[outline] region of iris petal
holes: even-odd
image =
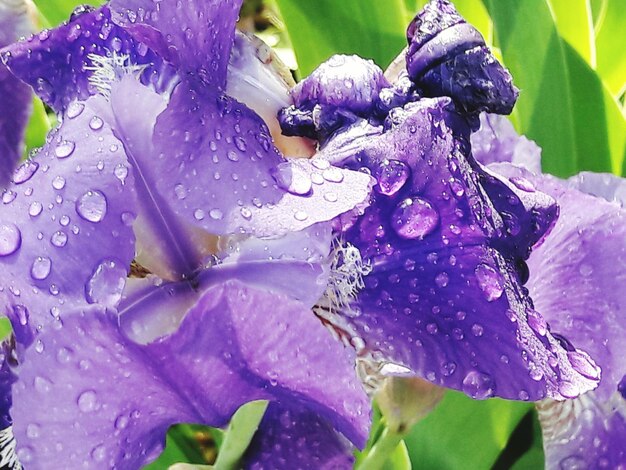
[[[120,142],[96,112],[103,105],[104,97],[94,97],[78,104],[80,113],[66,120],[49,135],[47,144],[33,159],[26,162],[15,172],[13,185],[4,193],[13,195],[11,201],[0,206],[0,265],[0,294],[4,295],[21,323],[29,313],[33,327],[48,324],[73,306],[88,303],[97,303],[112,306],[119,300],[130,263],[134,256],[134,237],[131,226],[136,213],[134,181]]]
[[[579,372],[568,358],[568,353],[551,333],[549,326],[533,306],[522,284],[527,277],[524,261],[531,246],[549,229],[556,213],[554,200],[533,190],[525,191],[482,170],[469,155],[469,128],[455,111],[449,99],[419,100],[396,113],[389,130],[377,138],[363,140],[362,147],[353,153],[359,164],[347,159],[348,164],[366,166],[378,179],[378,192],[360,220],[344,234],[345,241],[357,247],[372,269],[363,279],[364,287],[341,318],[364,343],[364,348],[379,359],[402,365],[434,383],[462,390],[476,398],[495,396],[513,399],[536,400],[549,396],[559,399],[575,396],[594,387],[599,378],[599,371],[592,365],[592,374]],[[513,225],[510,218],[516,214],[520,220]]]
[[[228,282],[206,291],[175,333],[145,346],[134,344],[117,329],[116,322],[93,310],[71,316],[62,328],[39,335],[47,353],[41,355],[33,348],[28,350],[23,364],[19,366],[19,379],[14,388],[13,415],[20,459],[31,468],[44,468],[49,461],[61,462],[67,467],[104,464],[118,467],[137,467],[154,457],[162,445],[167,427],[176,422],[197,422],[221,427],[240,405],[255,399],[266,399],[305,408],[318,415],[359,446],[365,443],[370,411],[368,399],[354,376],[353,357],[331,338],[304,306],[287,298],[248,288],[237,282]]]
[[[270,403],[265,415],[243,459],[243,468],[253,470],[259,470],[271,468],[278,470],[292,470],[310,468],[332,470],[351,469],[354,462],[352,445],[319,416],[304,408]]]

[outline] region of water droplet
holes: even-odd
[[[37,340],[35,343],[34,349],[37,353],[41,354],[44,350],[44,344],[41,340]]]
[[[387,160],[375,170],[374,175],[378,183],[375,189],[380,193],[389,196],[396,194],[404,185],[410,176],[410,168],[403,162],[396,160]]]
[[[244,152],[247,150],[247,146],[245,140],[240,136],[236,136],[234,139],[235,146],[236,146],[239,151]]]
[[[65,141],[60,142],[55,149],[55,155],[59,158],[66,158],[70,156],[74,151],[75,147],[75,143],[71,141],[63,140]]]
[[[475,272],[479,286],[483,292],[488,302],[495,301],[501,297],[504,291],[504,282],[502,277],[495,269],[488,265],[481,263],[476,267]]]
[[[239,156],[236,152],[230,151],[227,153],[227,157],[230,161],[237,162],[239,161]]]
[[[115,168],[114,170],[114,174],[117,179],[123,184],[125,184],[125,181],[128,175],[128,169],[126,165],[122,164],[118,164]]]
[[[26,182],[31,179],[36,172],[39,167],[38,163],[32,160],[28,160],[17,168],[13,176],[13,182],[17,185],[22,184]]]
[[[50,391],[52,384],[49,380],[43,377],[39,376],[37,376],[34,380],[34,385],[36,390],[41,393],[46,393]]]
[[[51,241],[52,245],[56,246],[57,247],[63,247],[67,244],[68,238],[66,233],[62,231],[56,231],[51,237],[50,241]]]
[[[585,277],[589,277],[593,272],[593,268],[591,265],[583,263],[579,267],[579,271],[581,275]]]
[[[91,390],[88,390],[81,393],[78,398],[77,403],[78,406],[81,412],[91,412],[95,410],[98,406],[97,395],[95,391]]]
[[[405,199],[397,205],[391,217],[391,223],[393,228],[399,236],[408,239],[421,239],[433,232],[439,223],[439,216],[437,212],[429,202],[418,197],[414,197]]]
[[[584,376],[590,379],[594,380],[598,380],[600,377],[600,372],[599,368],[592,363],[590,358],[586,354],[576,351],[568,351],[567,354],[568,359],[575,370]]]
[[[294,164],[283,162],[271,170],[271,173],[278,186],[282,189],[296,195],[306,195],[310,193],[312,188],[312,182],[310,177],[300,168]]]
[[[98,445],[92,449],[91,454],[92,459],[96,462],[102,462],[105,460],[106,456],[106,449],[104,445]]]
[[[103,127],[104,123],[102,119],[98,116],[94,116],[90,121],[89,123],[89,127],[93,130],[99,130]]]
[[[308,214],[306,212],[302,211],[298,211],[294,213],[294,218],[299,221],[304,221],[308,218]]]
[[[119,415],[115,421],[114,425],[116,429],[121,430],[125,429],[128,426],[129,422],[129,418],[125,415]]]
[[[577,398],[580,394],[580,390],[572,383],[568,381],[563,381],[558,385],[558,390],[561,395],[566,398]]]
[[[51,271],[51,266],[52,264],[50,259],[46,257],[37,257],[34,261],[31,267],[31,276],[36,280],[42,280],[46,279],[49,275]]]
[[[435,278],[435,283],[436,283],[438,287],[443,288],[447,286],[449,282],[449,277],[447,273],[443,272],[438,274]]]
[[[17,226],[11,223],[0,223],[0,256],[7,256],[13,254],[20,248],[22,239],[20,230]]]
[[[53,179],[52,184],[53,188],[57,190],[60,190],[64,188],[66,183],[65,179],[61,176],[58,176]]]
[[[17,193],[11,190],[5,190],[3,193],[2,197],[2,201],[4,204],[8,204],[15,200]]]
[[[58,362],[62,364],[64,364],[69,363],[72,358],[72,353],[68,348],[62,347],[57,351],[56,357]]]
[[[99,264],[85,286],[85,291],[88,302],[92,303],[96,303],[110,307],[114,307],[119,301],[126,283],[127,272],[125,267],[115,260],[106,260]]]
[[[462,388],[464,392],[473,398],[481,400],[488,398],[494,395],[494,385],[493,381],[489,375],[473,370],[468,373],[463,380],[462,384]]]
[[[484,331],[484,329],[482,325],[476,323],[476,324],[473,325],[471,329],[474,336],[479,337],[480,337],[483,335]]]
[[[31,217],[35,217],[41,214],[42,210],[43,210],[43,206],[40,202],[36,201],[35,201],[30,204],[29,209],[29,214]]]
[[[212,219],[216,220],[220,220],[222,219],[224,215],[222,211],[220,209],[214,208],[209,211],[209,215]]]
[[[83,103],[77,101],[73,101],[67,108],[66,112],[66,116],[70,119],[73,119],[77,117],[83,112],[84,108],[85,107]]]
[[[536,190],[534,186],[530,181],[525,178],[521,177],[514,177],[510,178],[511,183],[517,188],[523,191],[528,192],[535,192]]]
[[[187,196],[187,191],[185,187],[181,184],[176,184],[174,188],[174,190],[176,197],[180,200],[184,200]]]
[[[242,207],[244,208],[241,208],[240,212],[243,218],[247,220],[251,219],[252,215],[252,211],[248,208],[246,207]]]
[[[527,320],[529,325],[534,332],[541,336],[545,336],[548,330],[548,326],[547,323],[540,313],[530,308],[526,309],[527,316]]]
[[[441,371],[442,375],[447,377],[450,376],[456,371],[457,365],[455,362],[449,362],[442,364],[441,369]]]
[[[202,209],[198,209],[196,210],[195,210],[193,215],[196,220],[200,221],[204,219],[206,215],[204,211]]]
[[[102,192],[96,190],[94,191],[87,191],[76,203],[76,212],[84,219],[90,222],[97,223],[103,220],[106,214],[107,208],[107,200],[105,196]]]
[[[336,183],[340,183],[344,180],[343,172],[338,168],[330,167],[322,171],[322,176],[326,181]]]

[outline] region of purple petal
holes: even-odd
[[[72,15],[70,21],[52,30],[45,30],[32,36],[27,40],[12,45],[2,51],[2,60],[15,75],[33,87],[36,93],[56,111],[63,111],[75,99],[85,99],[98,91],[88,82],[94,71],[89,69],[94,66],[91,55],[110,57],[114,54],[119,57],[127,56],[130,64],[146,66],[141,75],[144,82],[151,83],[160,90],[170,86],[169,80],[175,75],[149,47],[135,40],[124,29],[112,23],[110,10],[106,7],[95,10],[85,6]]]
[[[486,46],[482,35],[458,14],[451,2],[444,0],[431,0],[411,23],[407,31],[409,46],[407,53],[407,69],[411,78],[423,92],[425,96],[448,96],[453,98],[460,108],[470,113],[486,111],[502,114],[510,114],[518,95],[518,90],[513,86],[511,74],[495,58]]]
[[[608,399],[602,399],[594,392],[590,392],[575,400],[558,403],[547,401],[539,405],[539,417],[541,422],[546,460],[546,468],[575,469],[622,469],[626,467],[626,449],[623,444],[626,440],[626,401],[620,393],[616,392]]]
[[[13,171],[22,154],[24,134],[31,108],[31,93],[30,89],[9,72],[4,66],[0,64],[0,96],[2,96],[2,113],[0,117],[0,188],[4,187],[9,181]],[[20,1],[0,6],[0,48],[14,41],[20,36],[27,34],[31,29],[26,3]]]
[[[121,334],[114,321],[93,310],[70,316],[61,329],[47,331],[38,338],[44,346],[42,354],[33,347],[27,350],[14,391],[13,415],[20,459],[31,468],[44,468],[50,461],[63,462],[64,466],[101,465],[134,469],[154,457],[162,445],[168,425],[179,422],[198,422],[214,426],[224,425],[235,410],[249,400],[264,399],[309,408],[359,446],[365,443],[369,418],[369,402],[354,375],[354,358],[327,334],[324,328],[304,306],[287,298],[248,288],[235,281],[207,290],[191,309],[177,332],[146,346],[137,345]]]
[[[95,110],[102,106],[105,98],[94,97],[85,102],[75,104],[80,113],[68,119],[48,136],[48,143],[33,159],[26,162],[15,172],[12,185],[3,193],[0,210],[0,291],[6,295],[15,321],[25,325],[30,313],[30,324],[35,328],[56,319],[75,303],[98,303],[112,307],[119,299],[130,263],[134,255],[134,238],[131,227],[135,209],[134,181],[120,143]]]
[[[345,241],[357,247],[372,272],[362,271],[364,288],[343,312],[342,320],[364,343],[364,349],[378,358],[402,365],[434,383],[462,390],[475,398],[498,396],[511,399],[536,400],[549,396],[559,399],[575,396],[594,387],[598,379],[599,372],[580,374],[570,362],[567,352],[553,335],[540,314],[536,312],[522,285],[528,274],[524,262],[531,244],[537,241],[549,227],[555,214],[553,201],[535,191],[524,191],[487,174],[468,155],[469,128],[454,111],[449,99],[425,99],[407,106],[392,122],[390,130],[378,138],[367,139],[357,156],[378,180],[377,193],[363,216],[344,236]],[[507,214],[517,214],[530,218],[513,231]]]
[[[217,95],[209,90],[184,82],[175,89],[167,109],[158,117],[154,142],[159,151],[154,162],[155,171],[167,176],[157,181],[157,186],[171,206],[188,222],[215,234],[248,233],[258,236],[272,236],[300,230],[318,222],[327,221],[361,204],[367,197],[371,185],[368,175],[330,167],[325,163],[300,159],[284,160],[273,145],[266,125],[248,108],[225,95]]]
[[[354,462],[353,447],[348,441],[335,431],[331,425],[314,413],[302,407],[293,407],[270,403],[261,423],[244,457],[243,468],[253,470],[271,469],[280,470],[295,470],[309,468],[333,470],[346,469],[351,469]]]
[[[480,118],[480,129],[471,136],[472,154],[477,161],[485,165],[498,162],[507,162],[524,167],[536,174],[541,173],[541,148],[535,142],[517,134],[512,124],[507,118],[493,114],[481,113]]]
[[[528,261],[531,275],[528,284],[529,291],[537,309],[542,312],[554,331],[564,336],[570,341],[588,351],[602,369],[603,376],[596,395],[605,401],[616,385],[626,373],[626,362],[621,351],[626,350],[626,322],[622,314],[626,309],[626,292],[623,288],[626,277],[626,211],[616,204],[568,187],[568,183],[549,176],[535,176],[521,169],[501,164],[492,168],[500,173],[525,177],[539,189],[549,194],[556,199],[560,207],[560,216],[553,230],[543,243],[533,251]],[[589,366],[582,360],[580,366],[582,372]]]
[[[16,381],[16,377],[10,366],[12,359],[11,354],[12,354],[10,342],[6,340],[0,343],[0,433],[12,424],[12,420],[10,415],[10,411],[12,404],[12,399],[11,390],[12,384]],[[0,462],[1,464],[2,454],[0,451]],[[0,442],[0,450],[4,444]]]
[[[125,75],[122,79],[111,85],[110,107],[103,111],[103,117],[111,126],[122,143],[135,176],[138,199],[138,216],[133,228],[137,236],[137,262],[151,272],[165,279],[176,280],[191,275],[202,263],[203,258],[209,254],[207,239],[208,235],[203,233],[188,224],[172,207],[157,189],[158,181],[165,178],[164,174],[159,173],[159,168],[154,162],[159,149],[153,141],[154,128],[158,117],[168,105],[167,97],[159,94],[149,87],[143,85],[131,75]],[[174,191],[177,198],[185,198],[184,188],[176,187]]]
[[[603,173],[582,172],[568,179],[568,182],[570,186],[584,193],[588,194],[619,204],[622,208],[626,208],[626,179],[611,174]]]
[[[133,37],[157,51],[167,60],[171,62],[182,72],[199,77],[208,86],[224,89],[227,67],[235,33],[235,24],[238,18],[241,0],[226,2],[218,0],[196,0],[192,1],[166,0],[155,1],[151,0],[112,0],[109,4],[114,14],[114,20],[125,28]]]

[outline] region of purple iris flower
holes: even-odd
[[[9,181],[13,171],[22,154],[24,133],[30,111],[31,89],[9,72],[4,65],[0,64],[0,93],[2,97],[2,114],[0,118],[0,188],[4,188]],[[32,28],[29,20],[27,3],[20,1],[14,1],[0,3],[0,47],[5,46],[30,33]]]
[[[626,293],[623,288],[626,277],[626,181],[616,176],[583,172],[565,181],[541,173],[539,148],[527,139],[517,136],[510,122],[498,116],[481,115],[481,130],[471,136],[475,157],[495,172],[510,178],[522,178],[535,188],[549,194],[557,200],[561,214],[550,235],[532,253],[528,261],[530,272],[528,288],[535,303],[553,329],[587,350],[602,369],[602,379],[598,388],[571,401],[559,402],[547,400],[538,405],[548,468],[624,468],[626,464],[626,379],[626,361],[624,357],[626,346]]]
[[[357,57],[334,57],[294,88],[294,104],[279,115],[287,132],[296,135],[315,135],[322,143],[319,156],[332,164],[369,173],[378,181],[363,216],[345,220],[339,243],[344,245],[349,258],[339,262],[352,276],[336,281],[337,287],[317,309],[355,345],[361,357],[426,379],[438,385],[458,389],[479,400],[494,396],[517,400],[568,399],[596,387],[601,372],[586,353],[579,350],[549,326],[524,286],[529,274],[526,262],[533,246],[541,242],[553,226],[559,210],[554,198],[533,188],[522,179],[501,177],[478,164],[472,155],[470,134],[479,127],[478,112],[509,113],[518,95],[509,74],[490,53],[479,33],[462,19],[448,1],[432,0],[407,28],[408,49],[400,67],[386,77],[378,67]]]
[[[239,405],[262,398],[271,402],[244,465],[255,468],[275,461],[287,469],[305,460],[325,465],[350,465],[352,445],[363,447],[368,434],[370,403],[354,372],[354,353],[334,340],[310,309],[325,290],[330,271],[331,229],[329,221],[363,206],[372,185],[369,175],[331,166],[317,159],[286,160],[274,145],[268,125],[249,107],[229,95],[229,90],[244,102],[250,87],[257,92],[267,84],[273,92],[268,100],[250,99],[250,105],[266,116],[289,104],[287,89],[254,42],[233,32],[240,3],[239,2],[113,1],[98,10],[78,9],[68,23],[2,50],[5,66],[34,89],[58,114],[61,125],[49,134],[46,146],[18,168],[5,192],[16,195],[0,209],[0,301],[12,322],[17,343],[15,375],[4,365],[0,376],[7,401],[2,411],[14,424],[3,432],[6,455],[30,468],[44,468],[50,460],[68,467],[136,468],[158,456],[169,425],[187,421],[222,427]],[[311,149],[299,139],[280,138],[281,148],[306,155]],[[313,443],[300,440],[311,427],[318,430]]]

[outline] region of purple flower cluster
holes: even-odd
[[[0,305],[12,322],[15,344],[6,344],[0,376],[2,423],[0,465],[44,469],[49,462],[62,462],[64,468],[137,468],[159,456],[168,427],[183,421],[223,427],[240,406],[252,400],[269,400],[269,406],[242,463],[245,468],[350,468],[353,448],[365,446],[371,417],[370,401],[355,369],[402,372],[483,399],[492,397],[541,402],[549,465],[618,466],[626,460],[620,441],[626,435],[625,293],[620,287],[626,277],[624,181],[586,173],[566,182],[540,174],[538,152],[497,115],[510,113],[518,93],[507,70],[493,57],[479,33],[462,19],[447,0],[432,0],[408,27],[406,55],[387,73],[360,57],[335,56],[294,87],[268,48],[235,30],[240,1],[111,0],[99,9],[79,8],[67,23],[1,50],[0,88],[17,100],[10,107],[12,128],[0,124],[0,170],[7,174],[17,159],[30,97],[28,85],[57,113],[60,125],[49,134],[46,145],[14,171],[4,189],[0,209]]]

